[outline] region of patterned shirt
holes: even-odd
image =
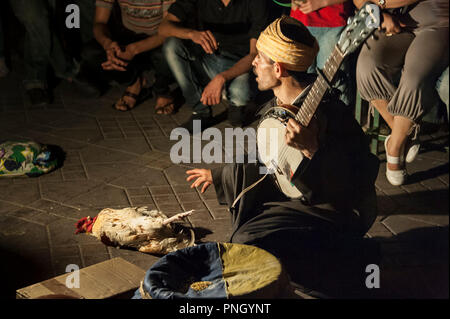
[[[163,18],[163,13],[167,11],[172,4],[176,2],[176,0],[96,0],[96,6],[105,8],[112,9],[115,2],[118,2],[121,10],[122,20],[124,27],[138,34],[144,33],[151,36],[156,34],[159,26]]]

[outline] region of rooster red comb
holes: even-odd
[[[98,217],[91,218],[89,215],[88,217],[84,217],[79,220],[75,225],[77,229],[75,233],[75,234],[82,233],[88,233],[92,232],[92,228],[97,218]]]

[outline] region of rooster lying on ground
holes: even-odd
[[[192,214],[193,210],[187,212],[181,213],[169,218],[161,212],[154,210],[148,211],[146,207],[131,207],[118,210],[107,208],[102,210],[96,218],[87,217],[80,219],[76,225],[77,229],[76,234],[85,232],[89,233],[102,241],[105,245],[133,248],[145,253],[160,254],[166,254],[173,251],[193,245],[193,233],[184,231],[175,232],[171,224],[172,223]]]

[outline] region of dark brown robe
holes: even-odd
[[[303,194],[302,199],[288,199],[277,187],[273,176],[269,175],[253,189],[248,192],[240,199],[235,208],[231,209],[233,228],[230,241],[240,243],[256,245],[266,249],[276,247],[290,248],[298,243],[319,244],[322,238],[332,240],[334,234],[357,236],[362,237],[372,225],[377,215],[377,204],[374,184],[378,173],[379,163],[378,158],[370,153],[367,140],[361,128],[354,118],[352,113],[342,102],[330,96],[322,101],[316,114],[320,124],[319,149],[310,160],[305,158],[294,176],[294,183]],[[241,191],[262,177],[259,171],[259,164],[230,164],[212,171],[213,181],[219,202],[230,207]],[[263,106],[259,114],[263,114],[271,107],[276,105],[275,99]],[[293,104],[300,106],[308,92],[304,92]]]

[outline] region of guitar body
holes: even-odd
[[[292,105],[282,105],[272,108],[263,116],[258,126],[257,135],[257,143],[260,160],[265,164],[268,169],[272,170],[279,188],[284,194],[290,198],[300,198],[303,194],[292,184],[291,179],[304,158],[303,154],[300,150],[287,146],[285,141],[286,127],[287,121],[291,118],[295,118],[298,108]],[[284,156],[280,157],[281,153]]]
[[[298,198],[302,196],[301,192],[292,184],[292,179],[301,163],[304,157],[301,151],[287,145],[285,139],[287,121],[291,118],[297,121],[304,127],[308,126],[323,97],[333,82],[336,73],[345,57],[350,53],[356,51],[361,45],[381,24],[379,6],[370,2],[366,2],[352,19],[350,18],[337,43],[333,52],[322,70],[318,70],[318,76],[309,91],[300,108],[292,105],[280,105],[272,108],[263,116],[258,127],[257,138],[258,151],[260,160],[275,176],[279,188],[287,197]]]

